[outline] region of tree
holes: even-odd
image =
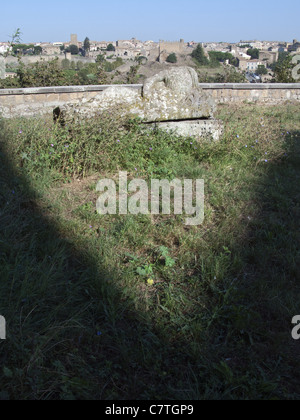
[[[140,67],[139,65],[134,65],[136,66],[131,66],[129,72],[127,74],[127,83],[130,84],[136,84],[139,78],[138,71]]]
[[[228,66],[224,68],[224,74],[220,74],[220,73],[216,75],[215,80],[213,80],[213,82],[218,83],[243,83],[246,81],[245,76],[243,73],[241,73],[231,66]]]
[[[105,55],[103,54],[99,54],[96,59],[96,63],[103,63],[105,60]]]
[[[11,41],[7,42],[9,43],[9,46],[5,54],[5,58],[6,57],[9,55],[10,51],[12,51],[14,46],[21,43],[21,36],[22,34],[20,28],[18,28],[12,35],[10,38],[11,38]]]
[[[84,41],[84,54],[87,55],[88,55],[88,54],[90,50],[90,41],[88,37],[86,37]]]
[[[282,60],[277,63],[276,66],[274,70],[274,77],[273,81],[276,83],[294,83],[295,81],[292,75],[292,71],[294,66],[292,62],[292,56],[288,55]]]
[[[69,52],[73,55],[77,55],[79,54],[79,50],[78,46],[77,46],[73,44],[69,46]]]
[[[97,74],[97,80],[98,84],[103,85],[108,83],[108,77],[104,69],[103,64],[99,64],[101,65],[98,65]]]
[[[114,48],[113,44],[110,44],[108,45],[106,50],[109,51],[115,51],[115,46]]]
[[[40,46],[36,46],[35,45],[33,54],[36,55],[41,55],[42,53],[42,47]]]
[[[202,48],[201,44],[198,44],[198,45],[194,51],[193,51],[191,55],[198,63],[199,64],[204,66],[209,64],[209,60],[208,59],[205,55],[203,47]]]
[[[278,57],[278,59],[276,63],[271,63],[269,66],[273,72],[274,70],[275,72],[276,67],[282,63],[289,55],[289,53],[284,51],[285,52],[279,52]]]
[[[168,63],[177,63],[177,57],[175,53],[173,53],[169,55],[166,60]]]
[[[259,65],[255,73],[257,75],[264,75],[268,74],[268,72],[267,68],[263,65]]]
[[[33,64],[26,66],[21,62],[17,71],[17,75],[21,88],[32,87],[64,86],[66,82],[64,72],[62,69],[58,59],[56,59],[48,62],[42,61],[37,62]]]
[[[67,59],[63,59],[61,63],[62,69],[67,70],[70,68],[70,61]]]
[[[255,48],[256,49],[251,48],[247,50],[247,55],[251,56],[251,59],[259,59],[259,49]]]
[[[144,56],[139,56],[135,58],[135,61],[139,63],[140,65],[142,64],[146,64],[148,62],[148,58]]]

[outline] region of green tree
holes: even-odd
[[[272,71],[275,71],[276,67],[282,63],[289,55],[289,53],[287,52],[279,52],[278,57],[278,59],[276,63],[272,63],[268,66],[270,67]]]
[[[294,83],[295,81],[292,75],[292,71],[294,66],[292,62],[292,56],[288,55],[284,58],[284,59],[278,62],[274,70],[274,76],[273,81],[277,83]]]
[[[140,65],[142,64],[146,64],[148,62],[148,58],[144,56],[139,56],[135,58],[135,61],[139,63]]]
[[[107,74],[104,69],[103,64],[99,64],[101,65],[98,65],[97,74],[97,80],[98,84],[102,85],[107,84],[109,83]]]
[[[30,65],[26,66],[21,62],[17,71],[17,76],[19,80],[20,87],[24,88],[29,87],[38,87],[59,86],[63,86],[66,82],[64,71],[61,67],[58,58],[48,62],[44,61],[40,61]]]
[[[77,55],[79,54],[79,50],[78,46],[77,46],[73,44],[69,46],[69,52],[73,55]]]
[[[255,73],[255,74],[260,75],[264,75],[268,74],[268,72],[267,68],[263,65],[259,65]]]
[[[8,42],[9,45],[7,50],[5,54],[4,55],[6,58],[10,53],[12,49],[13,51],[14,46],[21,43],[21,36],[22,34],[20,28],[18,28],[12,35],[11,37],[10,35],[11,40],[9,41]]]
[[[203,66],[207,66],[209,64],[209,60],[208,59],[205,55],[203,47],[202,48],[201,44],[198,44],[196,48],[192,53],[191,55],[197,62],[199,64]]]
[[[168,63],[177,63],[178,59],[177,61],[177,57],[175,53],[173,53],[169,55],[166,60]]]
[[[245,76],[245,74],[241,73],[231,66],[228,66],[224,68],[224,74],[217,74],[215,78],[212,82],[219,83],[243,83],[246,81]]]
[[[134,65],[136,66],[131,66],[129,72],[127,74],[127,83],[130,84],[135,84],[137,83],[139,78],[138,71],[140,67],[140,65]]]
[[[255,48],[256,49],[251,48],[247,50],[247,55],[251,56],[251,59],[259,59],[259,49]]]
[[[105,60],[105,55],[103,54],[99,54],[96,59],[96,62],[99,63],[103,63]]]
[[[88,55],[88,54],[90,50],[90,41],[88,37],[86,37],[84,41],[84,54],[87,55]]]
[[[115,46],[114,48],[113,44],[110,44],[108,45],[106,50],[109,51],[115,51]]]
[[[63,59],[61,63],[62,69],[66,70],[70,69],[70,61],[67,59]]]
[[[42,53],[42,47],[40,46],[36,46],[35,45],[33,54],[36,55],[41,55]]]

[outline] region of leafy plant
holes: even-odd
[[[170,268],[174,266],[175,264],[175,260],[169,255],[169,251],[167,247],[163,246],[162,245],[159,249],[160,253],[160,257],[164,260],[165,266]]]

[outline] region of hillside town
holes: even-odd
[[[21,56],[26,65],[43,59],[47,61],[57,58],[61,60],[80,61],[84,63],[95,63],[100,56],[107,60],[122,60],[123,67],[127,72],[130,67],[130,62],[137,61],[141,64],[164,63],[168,62],[171,55],[175,58],[173,63],[177,62],[186,64],[186,60],[200,43],[206,57],[210,60],[211,54],[219,52],[224,54],[229,53],[235,60],[235,67],[241,72],[252,75],[263,67],[267,69],[278,61],[279,53],[295,53],[300,52],[300,43],[295,38],[292,42],[280,41],[241,40],[237,43],[219,42],[200,42],[180,40],[173,42],[161,40],[157,42],[151,40],[143,41],[133,38],[128,40],[106,41],[93,41],[88,38],[84,41],[79,40],[77,34],[71,34],[70,40],[57,42],[34,42],[12,46],[10,42],[0,42],[0,55],[5,56],[5,73],[0,74],[1,79],[15,76],[14,69],[17,58]],[[271,75],[264,72],[265,76],[264,81],[268,81]],[[253,55],[248,54],[251,50],[258,53]],[[248,81],[256,81],[252,78],[248,77]],[[229,60],[225,60],[224,64],[229,64]]]

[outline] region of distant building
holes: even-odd
[[[293,43],[292,45],[289,45],[288,50],[290,52],[300,52],[300,42],[299,42],[295,39],[294,38]]]
[[[55,46],[52,44],[41,44],[42,52],[43,55],[60,55],[62,53],[60,48],[59,46]]]
[[[78,45],[78,39],[77,34],[71,34],[70,44],[73,45],[79,46]]]
[[[278,51],[260,51],[259,55],[259,59],[262,61],[266,62],[268,65],[271,64],[276,63],[278,60],[278,55],[279,57]]]
[[[13,72],[6,72],[5,74],[5,78],[13,78],[17,76],[17,73]]]
[[[238,58],[239,62],[239,66],[240,70],[245,71],[255,72],[258,68],[261,65],[265,65],[265,62],[264,62],[260,60],[247,60],[243,58]]]
[[[179,42],[174,42],[160,41],[159,44],[159,55],[158,60],[161,62],[165,62],[169,55],[173,53],[178,54],[182,54],[188,47],[182,38]]]

